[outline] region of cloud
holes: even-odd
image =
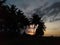
[[[48,4],[46,6],[43,5],[42,8],[40,7],[39,8],[33,10],[35,13],[42,17],[42,18],[44,21],[50,21],[50,22],[53,22],[53,21],[59,21],[60,20],[60,18],[55,18],[58,17],[57,15],[59,15],[60,16],[59,12],[60,13],[60,2],[55,2],[55,3],[51,4],[50,5]],[[48,5],[49,5],[49,6]],[[45,7],[45,8],[44,8]]]
[[[58,17],[58,19],[54,19],[58,16],[56,15],[60,13],[60,4],[59,0],[54,1],[56,0],[7,0],[8,5],[9,4],[13,4],[17,6],[17,8],[20,8],[25,14],[27,16],[31,17],[31,14],[35,13],[39,14],[42,18],[43,19],[46,21],[50,20],[50,22],[60,20]]]

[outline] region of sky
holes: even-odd
[[[7,4],[11,5],[12,4],[16,5],[16,7],[20,9],[24,12],[27,17],[32,17],[30,16],[34,13],[40,14],[38,15],[42,17],[42,20],[44,20],[46,26],[46,30],[44,36],[60,36],[60,0],[7,0],[6,3]]]

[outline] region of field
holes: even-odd
[[[50,36],[52,37],[47,37],[35,38],[25,38],[20,36],[18,37],[14,36],[10,37],[6,36],[8,34],[4,34],[0,33],[0,45],[60,45],[60,37],[56,37]]]

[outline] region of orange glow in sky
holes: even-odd
[[[50,23],[52,22],[48,22],[44,24],[47,26],[45,27],[47,27],[45,32],[44,30],[44,36],[60,36],[60,26],[59,22],[54,22]],[[36,29],[38,26],[39,25],[35,26],[33,23],[33,25],[27,26],[27,28],[25,32],[27,33],[25,34],[34,35],[35,35]]]
[[[37,24],[36,26],[33,24],[29,26],[27,26],[26,32],[25,30],[26,34],[32,35],[35,35],[37,27],[39,26]]]
[[[46,27],[47,27],[45,33],[44,31],[44,36],[60,36],[60,25],[58,21],[54,22],[49,22],[45,23]]]

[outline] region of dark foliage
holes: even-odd
[[[37,14],[33,14],[32,17],[32,23],[39,26],[38,27],[36,30],[36,36],[39,37],[43,36],[44,34],[45,28],[46,28],[43,21],[41,20],[41,16],[40,18]]]
[[[0,0],[0,4],[1,6],[4,2],[5,3],[6,0]]]
[[[2,32],[9,33],[7,35],[11,37],[12,35],[13,36],[17,35],[15,36],[19,35],[20,37],[20,33],[21,29],[26,29],[27,25],[30,25],[30,22],[33,24],[37,25],[38,24],[39,25],[37,29],[36,36],[39,36],[37,37],[44,35],[45,26],[43,21],[40,19],[42,18],[37,15],[35,13],[32,17],[31,21],[29,21],[29,20],[24,14],[21,10],[17,10],[18,8],[17,9],[15,5],[11,5],[10,7],[7,5],[2,4],[7,0],[2,0],[4,1],[0,1],[0,32]],[[32,37],[31,36],[24,33],[24,35],[28,36]],[[10,36],[10,35],[11,35],[11,36]]]
[[[0,10],[0,31],[3,32],[9,32],[12,36],[12,32],[14,35],[15,33],[18,34],[20,33],[20,28],[24,29],[23,28],[25,27],[26,29],[26,25],[27,26],[29,22],[25,15],[24,16],[24,12],[23,14],[21,10],[17,10],[16,6],[15,5],[11,5],[10,7],[7,5],[3,5],[3,3],[1,3]],[[5,2],[5,0],[1,1],[0,2],[4,2],[3,1]]]

